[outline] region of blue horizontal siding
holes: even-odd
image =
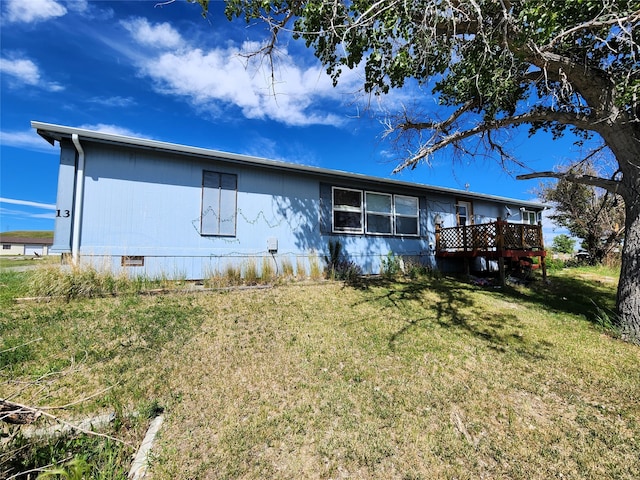
[[[230,267],[242,268],[252,261],[259,270],[263,262],[272,262],[277,270],[287,263],[303,265],[308,273],[314,260],[324,266],[323,258],[328,254],[329,241],[341,240],[348,259],[359,265],[365,273],[379,273],[382,259],[389,253],[410,257],[424,264],[435,267],[433,246],[435,226],[432,220],[436,213],[443,215],[447,224],[455,224],[455,197],[433,194],[426,198],[423,190],[402,187],[402,191],[382,192],[419,196],[421,238],[361,235],[334,235],[330,231],[331,199],[325,198],[329,179],[306,172],[293,172],[195,157],[179,158],[175,155],[152,150],[85,142],[86,162],[80,255],[84,263],[91,263],[98,268],[121,269],[121,256],[145,256],[144,267],[124,267],[129,274],[168,278],[200,279]],[[200,235],[203,171],[237,175],[237,212],[235,236]],[[73,202],[68,179],[59,185],[58,203]],[[351,187],[380,192],[380,186],[360,181]],[[61,231],[65,240],[70,237],[71,229],[56,222],[56,236]],[[278,251],[272,256],[266,244],[270,238],[278,239]],[[496,213],[498,207],[488,201],[486,206],[477,207],[485,214]],[[62,154],[66,160],[70,152],[67,147]],[[339,186],[345,186],[343,178]]]

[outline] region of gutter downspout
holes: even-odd
[[[79,141],[78,134],[72,134],[72,141],[78,153],[78,165],[76,173],[76,186],[73,210],[74,214],[73,223],[72,250],[72,256],[74,265],[79,266],[80,254],[79,250],[80,246],[81,221],[83,206],[84,169],[85,167],[85,153]]]

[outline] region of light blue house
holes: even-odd
[[[144,275],[200,279],[222,271],[229,265],[241,266],[251,261],[260,266],[265,258],[278,268],[286,261],[296,266],[318,261],[323,265],[330,241],[341,240],[349,260],[360,265],[364,273],[379,273],[382,259],[390,252],[432,267],[453,267],[455,257],[437,254],[436,230],[443,232],[449,227],[472,227],[504,218],[515,224],[536,224],[545,205],[464,191],[403,182],[168,143],[37,122],[31,124],[46,141],[60,144],[60,161],[53,251],[70,254],[76,262]]]

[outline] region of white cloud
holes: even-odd
[[[172,27],[166,24],[149,24],[147,20],[136,18],[122,23],[140,47],[154,47],[148,52],[142,55],[139,48],[129,54],[139,67],[142,74],[153,79],[157,90],[164,94],[184,97],[200,110],[215,114],[222,114],[222,107],[234,106],[240,109],[244,117],[254,119],[270,119],[289,125],[299,126],[316,124],[329,125],[342,125],[348,118],[328,112],[322,104],[325,99],[337,103],[345,98],[344,88],[348,89],[352,75],[345,73],[340,90],[333,87],[331,80],[318,63],[308,66],[296,61],[283,49],[278,52],[274,72],[277,80],[272,80],[270,67],[264,58],[257,56],[247,59],[244,53],[257,51],[261,45],[254,42],[247,42],[242,46],[228,42],[226,47],[203,49],[190,44]]]
[[[124,136],[142,138],[150,138],[143,134],[130,130],[126,128],[111,124],[101,124],[86,124],[79,127],[78,128],[100,132]]]
[[[0,72],[10,75],[29,85],[37,85],[40,81],[40,76],[39,69],[35,63],[27,59],[20,59],[12,60],[4,58],[0,58]]]
[[[55,220],[56,216],[54,211],[50,213],[46,213],[34,214],[29,215],[30,218],[41,219],[48,219]]]
[[[89,5],[88,0],[67,0],[67,6],[69,10],[81,13],[86,13],[89,9]]]
[[[183,41],[181,36],[169,23],[164,23],[152,25],[145,18],[134,18],[129,20],[120,22],[129,32],[135,41],[143,45],[159,48],[176,48],[182,45]]]
[[[344,119],[315,108],[318,101],[331,97],[335,97],[336,93],[321,69],[316,67],[304,69],[295,65],[287,58],[279,64],[277,73],[279,80],[273,85],[268,67],[256,65],[251,63],[247,66],[238,49],[233,47],[226,49],[214,49],[206,52],[200,49],[196,49],[180,53],[166,52],[157,57],[146,62],[142,67],[145,73],[154,79],[162,92],[187,97],[197,106],[207,108],[208,104],[221,102],[239,107],[246,118],[259,119],[267,118],[291,125],[330,124],[336,125],[343,123]]]
[[[13,80],[18,82],[17,86],[28,85],[37,87],[54,92],[63,90],[65,88],[54,82],[50,82],[43,80],[38,66],[31,60],[24,58],[0,58],[0,73],[10,76]]]
[[[115,96],[113,97],[94,97],[87,100],[91,103],[94,103],[100,105],[110,107],[130,107],[135,105],[137,103],[133,97],[127,97]]]
[[[17,217],[21,219],[31,218],[36,219],[48,219],[55,220],[55,212],[35,213],[24,211],[25,210],[10,209],[0,206],[0,217],[7,218],[10,216]]]
[[[62,16],[67,13],[67,9],[62,5],[54,0],[7,0],[6,5],[7,19],[11,22],[19,22],[32,23],[44,21]]]
[[[48,204],[37,202],[30,201],[26,200],[12,199],[8,198],[0,197],[0,203],[4,203],[9,204],[26,206],[44,209],[55,210],[57,206],[54,204]]]
[[[8,132],[0,131],[0,144],[18,148],[25,148],[31,150],[43,151],[47,153],[56,154],[58,153],[58,149],[52,146],[42,138],[33,130],[26,130],[28,131],[16,132]]]

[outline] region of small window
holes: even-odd
[[[3,250],[10,250],[12,246],[9,244],[3,244]]]
[[[522,213],[522,219],[523,223],[528,224],[534,225],[537,224],[537,213],[533,211],[523,210]]]
[[[394,196],[395,206],[395,231],[396,235],[412,235],[417,236],[419,233],[419,210],[418,197],[413,197],[397,195]]]
[[[366,192],[366,211],[367,233],[376,234],[392,234],[393,230],[392,219],[392,196],[389,194]]]
[[[471,217],[471,203],[469,202],[459,201],[456,205],[456,211],[458,226],[470,225],[473,223]]]
[[[201,235],[232,236],[236,236],[237,198],[237,175],[231,174],[203,171],[203,178],[201,218]]]
[[[144,256],[122,256],[121,259],[121,266],[126,267],[143,267],[144,265]]]
[[[363,233],[363,199],[362,191],[333,187],[333,232]]]

